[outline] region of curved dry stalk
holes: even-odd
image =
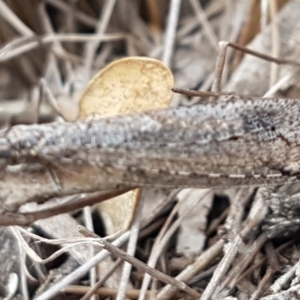
[[[173,278],[155,269],[151,268],[131,255],[129,255],[124,251],[118,248],[104,239],[101,239],[103,248],[127,262],[131,264],[139,270],[143,271],[161,281],[165,283],[170,284],[183,291],[184,291],[191,296],[197,298],[201,295],[199,293],[195,291],[183,282]],[[88,233],[87,229],[81,226],[79,226],[79,230],[82,232]],[[90,234],[94,235],[93,233]]]
[[[130,230],[130,235],[127,248],[127,255],[132,256],[134,256],[138,239],[139,231],[142,219],[142,210],[146,199],[143,197],[142,190],[141,191],[139,188],[137,197],[139,198],[135,213]],[[130,275],[132,267],[131,263],[125,262],[123,268],[119,289],[116,299],[117,300],[123,300],[125,297],[127,285]]]

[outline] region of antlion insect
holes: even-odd
[[[241,50],[236,44],[222,42],[217,62],[215,81],[211,92],[183,91],[189,94],[211,96],[210,102],[189,107],[172,108],[136,114],[68,123],[57,123],[37,125],[20,125],[10,128],[0,140],[0,159],[8,167],[2,171],[2,186],[14,176],[14,183],[19,185],[18,192],[2,193],[2,198],[27,199],[41,199],[83,192],[90,192],[105,189],[126,188],[140,186],[185,187],[218,187],[279,184],[294,183],[300,180],[300,139],[298,115],[300,108],[300,101],[292,99],[277,99],[249,98],[245,99],[232,95],[225,101],[216,101],[214,97],[228,93],[220,91],[220,82],[227,45]],[[291,61],[274,59],[246,49],[245,52],[278,63],[300,65]],[[39,196],[33,188],[34,183],[42,178],[44,185],[44,196]],[[18,176],[11,174],[11,168],[23,162],[28,168],[17,171]],[[175,93],[183,90],[174,88]],[[83,176],[91,179],[82,181]]]

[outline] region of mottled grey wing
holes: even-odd
[[[78,172],[86,172],[90,168],[98,169],[108,181],[123,184],[166,186],[175,187],[197,187],[241,185],[280,184],[298,180],[299,162],[299,122],[297,116],[299,112],[299,101],[283,99],[267,99],[247,100],[239,99],[228,102],[168,109],[144,113],[72,123],[56,123],[44,125],[18,126],[11,129],[0,143],[12,150],[10,159],[28,161],[45,159]],[[0,151],[0,156],[7,156],[9,151]]]

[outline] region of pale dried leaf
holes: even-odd
[[[111,199],[98,204],[98,208],[100,212],[106,227],[106,234],[109,235],[113,234],[118,231],[129,227],[131,222],[136,205],[138,201],[137,190],[133,190],[128,192],[117,197]]]
[[[162,108],[168,106],[172,96],[173,78],[171,71],[159,61],[154,59],[139,57],[129,57],[114,62],[98,73],[90,83],[83,95],[80,104],[80,118],[85,118],[92,114],[99,114],[102,116],[111,116],[119,114],[138,112]]]
[[[173,78],[172,72],[162,63],[155,59],[139,57],[130,57],[115,61],[99,72],[89,84],[80,101],[80,107],[79,118],[86,118],[91,115],[110,116],[122,114],[139,112],[168,107],[172,96]],[[110,235],[116,232],[126,230],[130,225],[138,199],[138,190],[134,190],[99,204],[98,208],[104,220],[107,232]]]

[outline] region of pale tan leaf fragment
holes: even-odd
[[[102,117],[113,116],[119,114],[134,113],[168,107],[172,96],[173,78],[172,71],[161,62],[154,59],[143,57],[130,57],[118,60],[110,64],[98,73],[92,80],[83,94],[80,101],[80,107],[79,118],[83,119],[93,115],[98,115]],[[109,235],[125,230],[129,227],[139,198],[137,189],[99,204],[98,208],[104,220],[108,236]]]
[[[110,64],[96,75],[83,94],[80,103],[80,119],[85,118],[93,114],[98,114],[102,116],[112,116],[118,114],[123,114],[163,108],[168,106],[172,96],[173,76],[171,72],[164,64],[157,60],[149,58],[137,57],[129,57],[114,62]]]

